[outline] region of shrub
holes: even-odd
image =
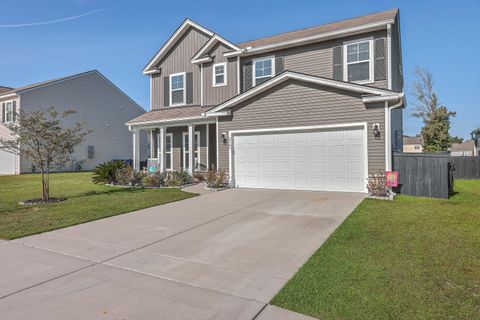
[[[125,167],[118,169],[116,173],[115,174],[115,180],[118,184],[122,185],[126,185],[138,183],[139,181],[135,175],[135,172],[132,167],[128,166],[125,166]]]
[[[116,160],[114,161],[110,161],[97,165],[93,172],[92,181],[97,184],[102,183],[113,183],[115,180],[115,176],[118,170],[127,167],[125,163],[121,161]]]
[[[178,187],[183,185],[192,183],[193,182],[193,178],[191,174],[187,171],[182,169],[182,170],[173,171],[168,173],[165,180],[165,184],[168,186],[173,187]]]
[[[387,196],[390,192],[390,190],[387,184],[386,176],[383,172],[379,170],[378,172],[371,175],[368,180],[367,187],[369,194],[375,196]]]
[[[209,188],[221,188],[225,186],[226,184],[225,180],[226,176],[226,173],[224,169],[220,169],[222,170],[211,170],[207,172],[206,179],[206,183]]]
[[[144,186],[153,187],[159,187],[163,185],[165,180],[166,176],[164,173],[156,172],[152,172],[154,173],[149,173],[144,176],[142,181]]]

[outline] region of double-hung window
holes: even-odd
[[[9,123],[14,122],[14,111],[15,113],[14,103],[13,101],[4,102],[2,107],[4,113],[3,117],[3,121],[6,123]]]
[[[173,156],[172,152],[173,144],[173,134],[171,133],[167,133],[165,137],[165,164],[166,170],[173,170],[173,169],[172,165],[173,161],[172,155]]]
[[[226,75],[226,63],[218,63],[213,65],[213,85],[214,87],[218,86],[222,86],[227,84]]]
[[[253,81],[253,86],[254,86],[263,82],[267,80],[273,76],[274,74],[274,68],[273,57],[269,57],[267,58],[263,58],[254,60],[253,63],[253,74],[254,72]]]
[[[373,40],[369,39],[356,42],[352,42],[344,44],[344,64],[345,68],[344,73],[345,76],[344,81],[366,83],[373,82],[373,52],[372,48]]]
[[[185,79],[185,73],[177,73],[179,74],[174,74],[170,75],[170,96],[171,106],[173,106],[184,105],[186,100]]]

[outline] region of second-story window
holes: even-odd
[[[170,75],[170,97],[171,105],[173,106],[184,105],[185,103],[186,98],[185,81],[185,73],[180,73],[178,74],[174,74]]]
[[[15,118],[14,114],[15,112],[14,101],[9,101],[2,104],[3,114],[2,121],[5,123],[9,123],[14,122]]]
[[[365,40],[357,42],[345,44],[344,53],[345,51],[345,81],[354,82],[361,82],[365,83],[369,82],[373,82],[372,61],[372,55],[371,40]]]
[[[213,86],[222,86],[227,84],[226,77],[226,63],[218,63],[213,65]]]
[[[253,86],[254,86],[263,82],[267,80],[273,76],[274,72],[273,58],[271,57],[267,58],[257,59],[253,61],[253,70],[254,74],[253,81]]]

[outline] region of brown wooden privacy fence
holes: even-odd
[[[451,158],[451,162],[454,166],[454,170],[453,174],[455,179],[480,179],[480,156],[456,156]]]
[[[399,172],[398,182],[400,186],[394,190],[395,192],[409,195],[439,198],[448,198],[453,190],[453,180],[452,167],[449,154],[405,153],[394,153],[394,160],[393,169]]]

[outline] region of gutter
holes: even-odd
[[[385,171],[391,171],[392,167],[392,154],[391,131],[391,110],[398,108],[404,105],[405,100],[404,96],[406,95],[403,93],[398,94],[398,102],[393,105],[389,106],[389,100],[385,100]]]

